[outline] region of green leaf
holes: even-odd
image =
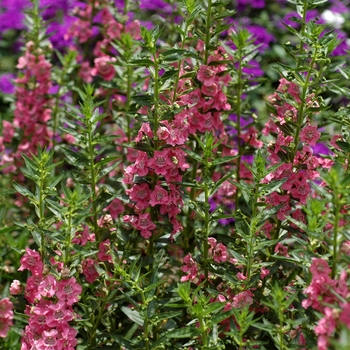
[[[346,152],[350,152],[350,144],[346,142],[342,141],[336,141],[336,143],[342,150]]]
[[[13,185],[17,192],[26,197],[35,198],[32,192],[30,191],[25,187],[15,182],[13,182]]]
[[[196,153],[191,150],[190,150],[186,148],[181,148],[185,153],[191,157],[199,162],[203,163],[203,159]]]
[[[236,172],[236,170],[233,170],[224,176],[214,184],[214,185],[211,189],[210,196],[211,196],[218,190],[222,183],[231,178]]]
[[[285,181],[286,183],[287,178],[284,179],[271,181],[271,182],[267,184],[263,184],[262,183],[260,192],[265,196],[267,196],[274,192],[278,190]]]
[[[26,155],[25,154],[21,154],[22,158],[23,158],[28,169],[28,170],[31,169],[37,172],[39,169],[38,165],[30,158]]]
[[[139,350],[139,348],[134,346],[131,341],[130,341],[126,339],[121,336],[114,334],[105,334],[101,337],[101,341],[106,341],[103,339],[107,338],[111,338],[114,339],[116,343],[128,350]],[[113,348],[114,349],[115,349],[115,345]],[[98,336],[97,339],[99,338]],[[111,348],[112,350],[112,347],[110,347]]]
[[[129,61],[129,65],[132,66],[138,66],[147,67],[151,66],[153,67],[155,63],[150,59],[145,58],[143,59],[138,59]]]
[[[171,311],[169,312],[165,312],[154,315],[152,319],[158,323],[164,320],[174,318],[183,314],[183,311]]]
[[[118,162],[117,162],[105,168],[98,173],[97,180],[98,181],[112,171],[122,162],[120,161]]]
[[[211,162],[212,165],[216,165],[224,163],[230,162],[230,161],[238,158],[238,156],[223,156],[225,157],[220,157],[216,159]]]
[[[123,306],[120,308],[124,314],[134,322],[143,327],[144,323],[144,321],[141,317],[139,312],[137,310],[133,310],[127,307]]]
[[[207,315],[211,313],[215,313],[215,312],[224,308],[225,304],[226,303],[220,302],[212,302],[214,303],[210,303],[204,310],[203,309],[201,315]]]
[[[31,233],[34,240],[38,247],[42,247],[42,242],[40,233],[34,230]]]
[[[215,316],[211,318],[210,323],[211,325],[217,324],[225,320],[230,317],[234,314],[234,310],[232,308],[231,310],[221,313],[220,314]]]
[[[165,336],[168,338],[172,338],[176,339],[183,338],[190,338],[197,334],[198,334],[198,330],[194,327],[185,327],[187,328],[176,329],[167,333]]]

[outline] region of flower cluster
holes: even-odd
[[[315,156],[312,147],[315,146],[321,135],[317,130],[317,125],[312,125],[308,117],[303,124],[299,134],[299,138],[302,143],[302,147],[296,147],[295,142],[297,142],[293,136],[294,131],[289,127],[289,123],[298,123],[298,112],[297,108],[284,100],[280,96],[290,96],[296,103],[300,103],[300,93],[298,85],[283,78],[277,90],[273,95],[269,97],[269,101],[276,110],[276,115],[273,115],[263,130],[264,135],[273,134],[276,138],[276,142],[269,144],[269,151],[272,164],[277,164],[283,159],[284,163],[271,173],[268,176],[265,180],[266,183],[276,180],[284,180],[281,188],[282,192],[274,192],[266,198],[266,202],[272,206],[281,206],[277,214],[278,220],[284,220],[287,215],[297,215],[302,222],[303,214],[298,211],[292,210],[291,202],[297,201],[302,204],[306,204],[307,199],[311,193],[309,182],[319,178],[319,173],[317,170],[327,164],[322,158]],[[306,102],[308,107],[318,107],[313,95],[308,95]]]
[[[338,325],[344,325],[350,330],[350,317],[349,319],[350,303],[348,300],[350,296],[350,290],[347,282],[348,276],[347,271],[342,271],[338,280],[330,278],[331,270],[326,260],[319,258],[313,258],[310,270],[312,277],[310,285],[306,288],[305,293],[308,297],[302,301],[302,305],[305,309],[310,307],[324,315],[319,321],[314,330],[315,333],[318,337],[318,350],[328,350],[330,345],[329,339],[334,333]]]
[[[13,325],[12,322],[14,316],[13,309],[13,305],[9,298],[5,298],[0,300],[0,337],[4,338],[6,337],[9,330],[9,327]]]
[[[28,325],[25,328],[22,339],[22,350],[31,349],[34,345],[36,349],[73,349],[77,344],[76,336],[77,330],[68,324],[77,318],[77,316],[73,309],[73,305],[77,302],[82,291],[81,285],[77,283],[76,279],[69,276],[63,267],[57,269],[57,275],[47,274],[43,274],[44,266],[39,253],[26,247],[26,252],[20,260],[21,264],[19,271],[28,270],[33,274],[27,280],[25,291],[25,297],[32,306],[27,306],[26,313],[29,317]]]
[[[52,65],[46,59],[40,48],[36,48],[33,42],[27,42],[25,55],[20,57],[18,63],[17,68],[23,70],[23,74],[18,77],[15,81],[17,85],[15,90],[16,98],[16,108],[14,112],[14,118],[12,123],[5,120],[3,121],[4,135],[0,140],[0,152],[5,151],[1,160],[1,165],[7,165],[3,171],[6,173],[15,172],[22,163],[21,153],[29,155],[36,152],[38,144],[44,147],[50,145],[51,139],[51,134],[48,127],[48,122],[51,117],[52,100],[48,96],[52,85],[51,80],[51,69]],[[10,145],[16,135],[21,137],[17,150],[8,148],[5,149],[6,145]]]

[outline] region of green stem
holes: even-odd
[[[241,115],[241,102],[243,86],[242,75],[243,69],[242,64],[243,56],[241,50],[239,50],[239,65],[237,75],[238,73],[237,92],[237,104],[236,109],[237,119],[236,123],[237,137],[238,156],[237,160],[237,164],[236,179],[237,183],[239,183],[240,179],[241,158],[243,154],[243,148],[241,144],[241,125],[240,121]],[[236,188],[235,199],[235,210],[236,212],[238,208],[239,192],[239,188]]]
[[[154,117],[154,128],[153,133],[156,138],[157,129],[158,131],[159,117],[159,74],[158,59],[155,52],[154,52],[153,56],[155,65],[154,66]],[[158,150],[158,140],[154,140],[154,150]]]
[[[298,111],[297,122],[297,126],[296,133],[294,138],[295,146],[294,145],[293,160],[294,160],[296,152],[298,147],[300,135],[301,128],[303,124],[304,120],[304,116],[305,102],[308,91],[309,85],[310,87],[310,82],[311,72],[315,63],[318,51],[317,52],[317,48],[315,45],[314,53],[309,67],[307,73],[303,87],[301,97],[301,102],[300,107]]]
[[[206,29],[205,48],[205,52],[204,63],[206,66],[208,62],[209,52],[209,45],[211,37],[211,33],[210,29],[211,23],[211,16],[212,0],[208,0],[208,4],[206,20]]]
[[[95,347],[91,347],[97,345],[96,338],[97,329],[101,319],[105,310],[105,307],[107,302],[107,298],[104,298],[100,306],[98,308],[98,314],[96,318],[94,316],[93,319],[93,327],[90,333],[90,337],[89,344],[91,345],[90,349]]]
[[[186,222],[185,233],[186,234],[182,235],[182,239],[186,239],[186,244],[182,245],[186,250],[189,246],[189,241],[190,239],[193,235],[193,228],[191,216],[193,212],[193,211],[189,206],[188,209],[186,216]],[[198,162],[194,159],[193,166],[191,173],[191,184],[192,182],[193,184],[196,179],[197,171],[197,166]],[[190,199],[193,203],[195,200],[195,196],[196,190],[193,186],[190,191]],[[195,151],[197,148],[197,142],[195,141],[196,142],[194,148]]]
[[[45,205],[44,201],[45,197],[44,192],[44,180],[45,178],[43,174],[45,170],[46,169],[40,169],[39,172],[40,172],[39,195],[39,225],[38,225],[41,229],[44,228],[44,221]],[[40,230],[41,242],[40,252],[41,256],[41,260],[44,261],[44,253],[45,241],[44,243],[45,238],[44,234],[42,230]]]
[[[129,143],[131,140],[131,134],[130,121],[129,108],[130,110],[131,94],[132,83],[131,79],[132,73],[131,67],[128,66],[127,69],[127,84],[126,101],[125,108],[126,112],[127,124],[127,138]]]
[[[68,227],[67,229],[68,233],[68,237],[65,239],[67,240],[65,249],[64,264],[67,265],[70,254],[70,248],[72,236],[72,228],[73,230],[72,222],[72,218],[73,212],[72,214],[71,203],[70,206],[68,210]]]
[[[307,4],[308,0],[304,0],[303,7],[303,13],[301,29],[301,35],[303,35],[305,34],[306,20]],[[298,67],[300,67],[301,63],[301,56],[303,52],[304,46],[304,44],[302,40],[301,39],[299,50],[299,56],[297,64]]]
[[[58,110],[60,98],[60,92],[63,84],[63,80],[66,73],[66,67],[62,67],[61,74],[58,83],[58,89],[56,94],[55,95],[55,105],[52,113],[53,125],[53,149],[55,148],[56,144],[56,134],[58,126],[58,119],[57,114],[58,116]]]
[[[334,190],[333,199],[334,197],[334,203],[333,201],[334,209],[334,218],[335,216],[333,231],[333,257],[332,268],[332,272],[331,274],[333,279],[334,279],[336,275],[337,268],[338,240],[339,223],[340,219],[340,210],[339,195],[337,190]]]
[[[98,223],[97,225],[98,220],[97,207],[96,201],[97,197],[96,186],[96,178],[94,157],[93,135],[92,124],[90,120],[88,120],[92,117],[90,115],[88,119],[87,117],[87,123],[86,123],[88,134],[88,146],[90,161],[90,165],[91,187],[92,195],[93,217],[93,221],[94,231],[96,238],[97,243],[101,240],[99,240]]]
[[[205,349],[209,346],[208,339],[207,328],[205,322],[202,317],[199,316],[198,319],[200,325],[200,329],[202,336],[203,348]]]
[[[124,0],[124,16],[126,16],[128,12],[129,2],[129,0]]]
[[[208,251],[209,245],[208,247],[209,227],[209,207],[210,209],[209,200],[209,190],[208,185],[206,179],[204,179],[205,183],[204,185],[205,197],[205,205],[207,206],[205,209],[205,216],[204,229],[203,246],[204,264],[204,268],[206,283],[206,287],[208,284],[208,274],[209,276],[208,267]]]
[[[150,321],[149,323],[147,312],[145,313],[144,326],[144,336],[145,346],[145,350],[149,350],[150,348],[149,340],[149,336],[150,328],[149,330]],[[148,304],[143,290],[141,290],[141,296],[143,305],[147,310]]]
[[[248,257],[247,264],[247,270],[246,274],[247,278],[247,285],[248,287],[251,276],[251,270],[254,253],[255,241],[256,227],[257,205],[259,194],[258,188],[258,184],[255,184],[254,196],[254,200],[252,204],[252,213],[250,225],[250,234],[249,243],[247,247],[247,253]]]

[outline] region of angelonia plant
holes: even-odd
[[[16,60],[16,76],[11,80],[14,69],[0,79],[1,132],[0,141],[0,248],[0,347],[4,349],[38,350],[109,349],[129,350],[310,349],[348,349],[350,341],[350,231],[349,216],[350,188],[350,90],[348,2],[320,0],[232,1],[211,0],[153,1],[72,1],[69,5],[33,0],[18,7],[26,9],[24,22],[11,27],[11,22],[3,22],[1,43],[8,47],[22,46],[8,60]],[[23,14],[5,6],[0,11],[0,20]]]

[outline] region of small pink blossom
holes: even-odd
[[[159,185],[156,185],[150,196],[150,199],[149,204],[152,206],[163,204],[166,204],[168,201],[168,192],[163,188]]]
[[[303,128],[300,134],[300,140],[303,142],[305,142],[312,146],[315,146],[318,139],[319,139],[321,135],[318,131],[317,133],[317,126],[314,126],[310,125]]]
[[[56,292],[57,288],[57,281],[55,277],[51,275],[47,275],[41,282],[38,287],[38,291],[40,294],[40,299],[41,297],[41,296],[50,298],[54,296]]]
[[[250,290],[246,290],[234,296],[232,305],[233,305],[234,308],[242,308],[253,303],[253,294]]]
[[[247,279],[247,277],[242,273],[240,272],[236,274],[237,278],[242,281]]]
[[[310,271],[313,275],[316,278],[320,276],[329,276],[329,275],[331,272],[331,270],[328,264],[324,259],[318,258],[312,258],[312,263],[310,267]]]
[[[111,248],[110,247],[110,240],[108,239],[99,243],[99,251],[97,255],[99,261],[107,261],[111,263],[113,262],[112,256],[109,254],[108,254]]]
[[[197,265],[191,254],[189,254],[184,257],[183,261],[185,265],[181,268],[183,272],[188,273],[186,276],[182,276],[181,278],[181,282],[184,282],[189,280],[192,281],[197,277],[198,271]]]
[[[82,292],[82,286],[78,283],[74,277],[70,277],[72,278],[61,280],[58,284],[58,286],[56,294],[57,298],[64,301],[69,305],[71,305],[79,300],[79,297]]]
[[[85,276],[87,282],[92,283],[99,277],[99,275],[96,270],[95,265],[97,262],[94,260],[90,258],[88,258],[83,261],[82,260],[83,273]]]
[[[26,248],[26,252],[20,260],[21,265],[18,270],[18,271],[22,271],[26,269],[30,271],[33,275],[41,275],[42,273],[43,267],[43,263],[41,260],[40,254],[34,250],[29,249],[31,248]]]
[[[263,279],[270,274],[270,270],[267,269],[263,266],[262,266],[260,274],[260,278]]]
[[[218,243],[215,248],[213,252],[213,260],[218,263],[221,263],[227,261],[228,256],[227,255],[227,250],[226,246],[221,243]]]
[[[10,286],[9,290],[10,290],[11,295],[18,295],[22,294],[23,290],[21,283],[19,280],[13,280],[13,281]]]
[[[103,79],[107,81],[111,81],[114,77],[116,72],[114,67],[112,63],[116,61],[115,57],[103,56],[104,57],[99,57],[94,60],[95,66],[96,67],[91,70],[91,75],[96,76],[96,75],[100,75]]]
[[[205,86],[211,86],[217,79],[216,74],[216,70],[214,66],[210,66],[202,65],[199,69],[197,76],[198,80],[202,82]]]

